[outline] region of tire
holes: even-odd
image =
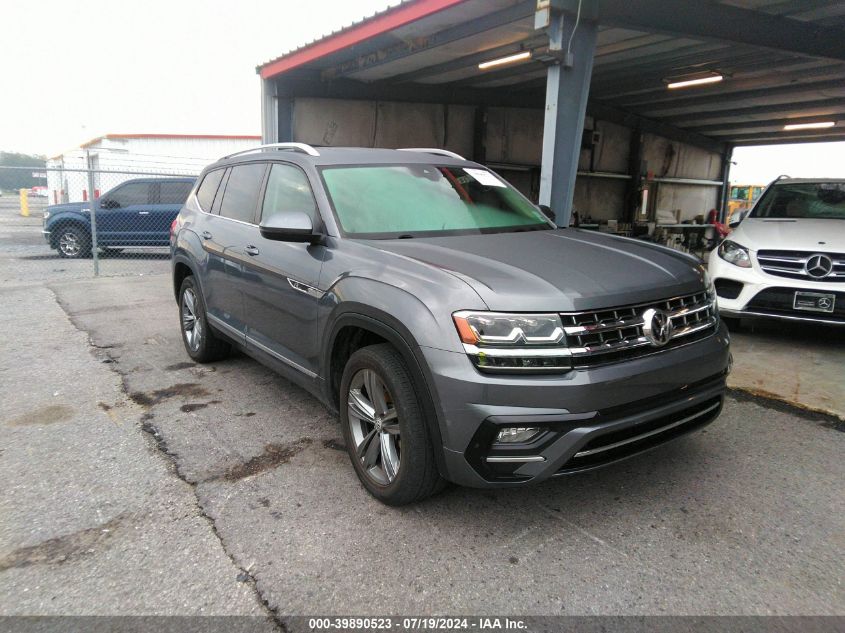
[[[70,259],[78,259],[90,257],[91,253],[91,239],[89,234],[80,227],[71,225],[59,230],[58,234],[55,238],[55,247],[60,257]]]
[[[387,505],[398,506],[422,500],[440,490],[444,483],[439,475],[422,408],[407,366],[399,353],[390,344],[379,344],[363,348],[352,354],[344,369],[340,387],[340,412],[342,432],[350,459],[361,482],[370,494]],[[381,409],[381,415],[371,413],[375,410]]]
[[[179,293],[179,301],[180,329],[183,343],[188,354],[193,360],[199,363],[206,363],[223,359],[231,353],[231,344],[217,336],[208,325],[203,297],[193,277],[189,276],[183,280]]]

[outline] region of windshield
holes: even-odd
[[[751,213],[750,217],[780,219],[796,219],[800,218],[813,219],[845,219],[845,183],[798,183],[775,185],[769,189]]]
[[[409,165],[324,167],[322,176],[338,221],[345,234],[352,237],[387,239],[391,238],[547,229],[553,228],[541,212],[518,192],[487,169],[450,167],[420,164]]]

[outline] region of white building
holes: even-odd
[[[93,139],[75,148],[47,160],[48,178],[48,195],[51,203],[80,201],[88,199],[87,160],[89,153],[94,170],[95,197],[126,180],[147,175],[196,175],[208,164],[225,155],[260,145],[261,136],[237,135],[138,134],[107,134]]]

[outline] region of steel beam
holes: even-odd
[[[565,63],[550,66],[547,75],[546,102],[542,154],[539,202],[552,208],[556,215],[556,222],[562,226],[568,226],[570,220],[593,63],[598,30],[596,22],[582,20],[576,25],[576,19],[570,14],[552,13],[549,29],[550,49],[561,51]],[[570,56],[571,65],[564,65]]]
[[[696,0],[674,0],[669,8],[665,0],[606,0],[600,4],[600,23],[608,25],[617,25],[629,28],[641,28],[648,32],[658,32],[745,44],[752,43],[757,46],[813,56],[845,60],[845,29],[774,15],[757,10],[744,9],[726,4]]]
[[[802,142],[811,142],[815,139],[828,139],[838,138],[840,141],[845,135],[845,127],[824,129],[787,132],[766,132],[751,134],[736,135],[730,139],[733,144],[756,144],[755,141],[776,141],[781,143]]]
[[[415,54],[477,35],[496,28],[529,18],[534,14],[535,0],[524,0],[519,3],[511,6],[450,27],[426,36],[403,39],[385,48],[373,48],[323,72],[323,79],[330,79],[347,77],[357,72],[384,65]]]
[[[688,127],[690,129],[715,136],[731,136],[746,130],[751,132],[768,128],[782,129],[785,125],[815,123],[823,121],[845,121],[845,110],[835,113],[801,117],[768,119],[768,120],[750,120],[736,122]],[[845,99],[839,104],[845,108]]]
[[[720,121],[724,119],[740,119],[745,116],[756,116],[774,114],[785,116],[791,113],[830,109],[835,110],[843,107],[843,99],[841,98],[806,101],[791,101],[775,104],[754,106],[742,108],[733,108],[726,110],[722,107],[696,109],[692,112],[660,118],[664,122],[672,124],[681,124],[685,127],[692,127]]]

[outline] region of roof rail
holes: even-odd
[[[304,143],[290,142],[285,142],[281,143],[265,144],[240,151],[222,157],[226,159],[236,156],[269,149],[288,150],[298,151],[315,157],[320,156],[319,152],[310,145]]]
[[[432,154],[445,156],[453,158],[460,160],[466,160],[464,157],[454,152],[448,150],[436,148],[399,148],[398,151],[403,151],[427,153]]]
[[[785,174],[781,174],[774,180],[777,181],[783,179],[789,179],[792,177],[790,176]]]

